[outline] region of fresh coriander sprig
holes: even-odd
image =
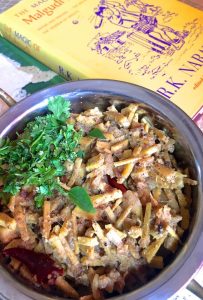
[[[85,197],[84,201],[88,202],[86,206],[78,200],[73,200],[74,197],[68,195],[59,184],[57,178],[65,174],[65,169],[64,164],[66,160],[74,161],[76,157],[81,156],[81,153],[76,149],[79,143],[81,132],[77,132],[71,124],[65,123],[70,115],[70,102],[66,101],[63,97],[57,96],[49,100],[48,109],[51,113],[44,116],[39,116],[27,124],[22,134],[17,134],[17,139],[12,141],[7,140],[1,141],[0,154],[0,176],[4,182],[3,193],[15,195],[25,186],[34,186],[36,190],[35,205],[38,208],[42,207],[45,198],[51,197],[55,191],[72,199],[73,202],[84,210],[93,211],[93,207],[90,198]]]

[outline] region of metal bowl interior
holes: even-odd
[[[86,80],[67,83],[44,90],[32,95],[25,100],[11,108],[8,112],[3,115],[0,120],[0,137],[10,136],[12,139],[15,135],[16,131],[21,131],[27,122],[33,119],[35,116],[47,113],[47,99],[52,96],[61,95],[70,100],[73,112],[80,112],[85,109],[91,108],[97,106],[104,110],[109,104],[116,103],[121,106],[125,105],[129,102],[140,102],[144,108],[147,109],[158,127],[167,129],[172,137],[176,140],[176,155],[180,161],[188,167],[190,171],[191,177],[198,180],[199,184],[194,190],[191,212],[192,216],[188,233],[185,237],[185,241],[183,247],[175,254],[175,258],[164,268],[162,272],[144,286],[130,293],[115,298],[118,299],[166,299],[175,292],[189,280],[200,264],[202,260],[201,246],[203,242],[202,230],[203,228],[203,220],[201,216],[203,215],[203,173],[202,169],[203,163],[203,135],[189,117],[176,106],[154,93],[141,87],[122,82],[107,80]],[[2,266],[0,266],[0,272],[9,279],[12,283],[25,294],[35,299],[59,299],[58,297],[42,294],[27,286],[18,280]]]

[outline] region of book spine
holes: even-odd
[[[9,22],[4,23],[0,21],[0,35],[21,49],[25,52],[32,56],[55,72],[63,77],[68,80],[75,80],[87,78],[83,73],[78,70],[81,70],[81,66],[71,58],[67,56],[67,61],[62,60],[59,58],[63,57],[59,51],[51,46],[51,47],[45,42],[37,38],[33,32],[32,35],[32,39],[30,38],[30,34],[26,33],[25,30],[18,29],[15,25],[15,29],[7,24]]]

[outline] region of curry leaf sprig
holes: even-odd
[[[94,211],[92,204],[88,195],[84,196],[84,192],[77,190],[77,200],[74,200],[74,191],[70,192],[65,191],[59,184],[58,177],[63,176],[66,172],[64,165],[65,161],[69,160],[73,161],[82,153],[76,151],[81,136],[81,132],[77,132],[71,124],[65,123],[70,115],[70,102],[66,101],[63,97],[57,96],[49,100],[48,109],[51,113],[44,116],[38,116],[33,121],[29,122],[22,133],[17,135],[17,139],[10,141],[7,139],[3,141],[0,150],[0,176],[4,184],[2,192],[14,195],[18,193],[23,186],[34,186],[36,190],[35,205],[38,208],[42,207],[45,198],[51,197],[55,191],[68,197],[73,203],[90,212]],[[87,203],[86,207],[83,202]]]

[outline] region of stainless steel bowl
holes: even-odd
[[[192,177],[198,180],[199,184],[195,189],[193,195],[192,216],[189,231],[183,246],[177,254],[174,260],[156,277],[144,286],[137,289],[133,292],[116,297],[117,300],[126,299],[130,300],[141,299],[153,300],[158,299],[166,299],[177,291],[181,287],[186,284],[191,277],[198,268],[203,260],[203,254],[202,250],[203,244],[203,161],[203,136],[201,132],[189,117],[181,110],[171,102],[164,99],[151,91],[139,86],[122,82],[109,80],[85,80],[83,81],[71,82],[49,88],[34,94],[9,109],[0,119],[0,138],[7,136],[14,137],[16,132],[22,129],[27,122],[36,116],[46,113],[48,98],[52,96],[61,95],[70,100],[72,104],[72,111],[79,112],[85,109],[97,106],[104,109],[111,103],[116,101],[117,103],[138,102],[142,104],[153,116],[158,124],[168,129],[176,140],[178,149],[177,154],[182,161],[188,166]],[[0,266],[0,273],[22,292],[34,299],[59,299],[59,298],[41,294],[29,287],[19,281],[2,266]]]

